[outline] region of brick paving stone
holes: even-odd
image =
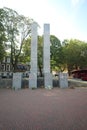
[[[32,90],[30,89],[24,89],[16,91],[9,89],[0,89],[0,130],[87,130],[87,88],[85,87],[86,88],[64,89],[55,88],[51,90],[41,89]]]

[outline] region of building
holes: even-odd
[[[10,61],[10,57],[8,55],[6,58],[5,56],[2,62],[1,60],[0,67],[0,72],[10,72],[12,70],[12,66]]]
[[[11,57],[7,56],[5,57],[4,57],[3,61],[0,62],[0,76],[3,77],[12,77],[13,73],[13,69],[10,58]],[[25,72],[30,70],[30,65],[22,64],[21,63],[17,65],[16,73],[17,72]]]

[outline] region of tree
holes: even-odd
[[[5,18],[4,23],[5,27],[8,40],[9,45],[10,43],[11,51],[11,63],[13,66],[15,72],[19,59],[22,49],[22,45],[23,47],[24,42],[26,39],[31,33],[31,24],[33,21],[34,20],[30,19],[29,18],[22,15],[20,15],[15,11],[11,9],[7,8],[4,8],[5,13],[4,18]]]
[[[52,35],[50,36],[51,48],[50,46],[51,54],[51,69],[52,69],[56,70],[55,69],[60,71],[64,71],[62,70],[64,69],[62,65],[63,63],[63,56],[61,42],[60,41],[56,36]]]
[[[30,55],[31,51],[31,37],[27,38],[24,42],[22,50],[23,54],[21,60],[20,58],[20,62],[27,63],[25,62],[30,62],[30,57],[31,53]]]
[[[63,51],[65,58],[65,62],[67,65],[68,71],[70,75],[70,71],[74,69],[83,68],[83,66],[87,66],[87,57],[86,59],[87,55],[87,50],[86,52],[87,48],[87,44],[84,42],[76,39],[73,39],[69,40],[64,40],[62,45],[63,47]]]
[[[43,36],[38,36],[38,66],[41,78],[43,75],[42,69],[43,67]]]
[[[2,60],[5,55],[5,40],[6,42],[5,29],[3,23],[4,14],[3,16],[4,10],[2,9],[0,9],[0,62]]]

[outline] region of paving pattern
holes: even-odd
[[[71,88],[65,89],[55,88],[51,90],[41,89],[40,88],[35,90],[25,89],[20,90],[16,91],[9,89],[0,89],[0,130],[87,130],[87,87],[85,88],[81,88],[69,89]]]

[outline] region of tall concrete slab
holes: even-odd
[[[50,24],[44,24],[44,39],[43,52],[43,66],[44,78],[44,82],[45,88],[50,89],[52,88],[52,74],[50,72]]]
[[[29,88],[33,89],[31,88],[37,88],[37,23],[34,22],[31,27],[31,65],[29,79]]]

